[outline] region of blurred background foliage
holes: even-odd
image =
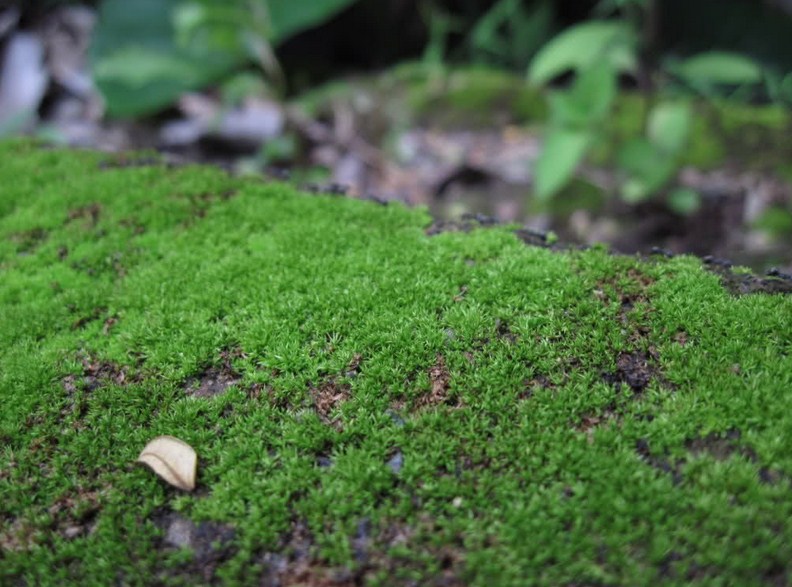
[[[165,107],[183,91],[200,88],[247,68],[256,67],[278,91],[295,91],[353,69],[359,71],[414,58],[437,64],[476,63],[522,71],[530,65],[530,81],[547,84],[568,71],[579,73],[604,58],[620,74],[628,74],[645,89],[657,82],[705,96],[723,95],[744,100],[773,100],[792,104],[792,54],[789,19],[772,18],[767,2],[732,0],[690,2],[649,0],[610,0],[571,2],[508,0],[135,0],[107,0],[99,3],[99,21],[92,47],[92,63],[98,84],[107,98],[110,113],[135,116]],[[283,61],[288,80],[283,78],[279,60]]]
[[[434,111],[433,124],[459,110],[468,124],[477,119],[496,129],[517,123],[541,138],[541,149],[531,161],[529,203],[522,217],[548,212],[569,219],[578,205],[600,212],[605,197],[646,214],[647,205],[658,206],[678,219],[707,213],[709,185],[679,179],[689,165],[701,170],[726,165],[725,150],[749,161],[764,146],[763,164],[750,163],[750,170],[771,170],[785,181],[792,177],[792,167],[771,164],[792,152],[787,140],[792,91],[792,0],[321,0],[97,0],[82,2],[42,0],[7,4],[19,31],[34,27],[60,6],[89,6],[97,14],[88,49],[90,76],[103,99],[102,116],[108,120],[157,120],[197,111],[217,122],[224,114],[194,97],[198,93],[218,97],[222,108],[233,109],[252,96],[286,105],[282,120],[271,114],[265,140],[258,146],[258,164],[282,163],[294,168],[303,142],[343,144],[368,166],[386,168],[399,159],[396,136],[405,119],[393,113],[393,101],[408,102],[429,112],[441,86],[445,98]],[[338,137],[338,128],[321,127],[322,117],[339,115],[332,101],[349,77],[384,71],[400,81],[422,79],[419,91],[396,92],[394,86],[367,98],[386,120],[356,119],[354,132],[368,143]],[[772,198],[748,214],[751,223],[783,239],[792,236],[792,204],[784,198]],[[467,180],[482,172],[466,163],[452,173]],[[609,169],[607,177],[580,170],[592,165]],[[436,192],[439,200],[451,179],[441,179]],[[460,82],[459,69],[475,72]],[[511,114],[505,119],[495,111],[504,106]]]

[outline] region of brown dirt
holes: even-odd
[[[434,363],[428,370],[428,374],[431,386],[428,392],[419,396],[414,403],[414,407],[418,409],[452,403],[452,399],[449,393],[451,376],[445,364],[445,359],[442,355],[438,354]]]

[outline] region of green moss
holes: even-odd
[[[296,192],[287,185],[231,178],[216,170],[193,167],[173,169],[90,153],[51,151],[17,142],[0,145],[0,391],[4,405],[0,415],[0,584],[256,585],[269,582],[325,584],[333,578],[366,585],[440,585],[679,584],[684,583],[758,585],[782,576],[792,556],[791,448],[792,406],[792,298],[776,295],[731,296],[695,259],[683,257],[645,262],[596,249],[563,253],[525,246],[505,227],[426,236],[427,217],[422,211]],[[150,437],[172,433],[194,446],[200,458],[198,489],[182,494],[132,462]],[[223,393],[196,395],[194,390],[220,374],[233,384]],[[187,549],[173,547],[178,526]]]
[[[491,126],[494,118],[500,117],[512,122],[533,123],[544,120],[547,115],[547,107],[543,93],[527,85],[525,81],[511,74],[487,68],[455,70],[443,75],[439,82],[429,86],[421,85],[413,87],[411,103],[420,118],[427,117],[434,123],[451,126]]]

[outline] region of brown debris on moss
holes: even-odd
[[[80,219],[85,220],[88,228],[94,228],[98,224],[101,213],[101,205],[97,203],[93,203],[87,205],[74,208],[68,211],[65,223],[69,223]]]
[[[332,417],[332,415],[341,404],[348,400],[351,394],[351,387],[347,384],[338,382],[334,379],[330,379],[311,389],[310,391],[313,402],[314,408],[322,421],[326,424],[331,425],[337,428],[341,428],[341,423],[338,417]]]
[[[83,355],[80,360],[83,368],[82,376],[70,374],[63,378],[62,383],[65,390],[70,393],[74,393],[78,389],[92,391],[109,384],[113,384],[121,386],[141,381],[143,375],[136,373],[131,373],[129,366],[121,366],[109,361],[104,361],[89,355]]]
[[[445,363],[445,359],[441,354],[437,354],[435,362],[428,370],[428,374],[430,382],[430,387],[429,392],[418,397],[415,403],[415,408],[423,408],[429,406],[435,406],[452,403],[449,392],[451,376]]]

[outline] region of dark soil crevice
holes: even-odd
[[[240,349],[220,351],[220,364],[208,366],[196,376],[189,379],[184,386],[185,390],[190,396],[207,398],[222,394],[229,388],[242,380],[241,376],[235,369],[232,363],[234,359],[246,357]]]
[[[595,297],[605,306],[611,305],[611,300],[605,291],[614,291],[619,305],[615,316],[622,328],[627,330],[627,349],[613,349],[615,369],[602,369],[600,374],[603,381],[616,389],[619,396],[608,405],[598,411],[585,413],[578,422],[573,424],[576,429],[587,434],[591,442],[593,430],[599,426],[612,421],[620,422],[628,408],[629,404],[641,398],[648,387],[657,381],[664,389],[673,390],[673,385],[668,382],[660,368],[660,356],[651,339],[651,330],[646,324],[646,315],[635,310],[639,306],[651,312],[651,304],[646,289],[653,284],[653,279],[630,267],[624,274],[630,279],[626,284],[615,278],[599,282],[594,292]],[[630,391],[625,394],[624,385]]]
[[[41,227],[38,227],[20,232],[13,233],[8,237],[12,243],[16,244],[16,252],[20,255],[28,255],[34,253],[38,247],[44,243],[49,236],[49,231]]]
[[[78,389],[82,389],[90,392],[110,384],[122,386],[140,382],[145,378],[142,373],[134,371],[130,366],[120,365],[110,361],[105,361],[91,355],[84,354],[79,358],[83,368],[82,376],[68,375],[62,380],[64,388],[67,392],[72,393]]]
[[[209,521],[196,523],[176,512],[161,510],[153,516],[153,522],[163,533],[156,547],[165,552],[181,549],[187,549],[192,552],[192,560],[167,571],[161,571],[159,579],[167,581],[178,577],[193,581],[197,576],[210,585],[221,585],[216,575],[216,571],[219,566],[234,555],[236,548],[232,545],[237,532],[232,525]]]

